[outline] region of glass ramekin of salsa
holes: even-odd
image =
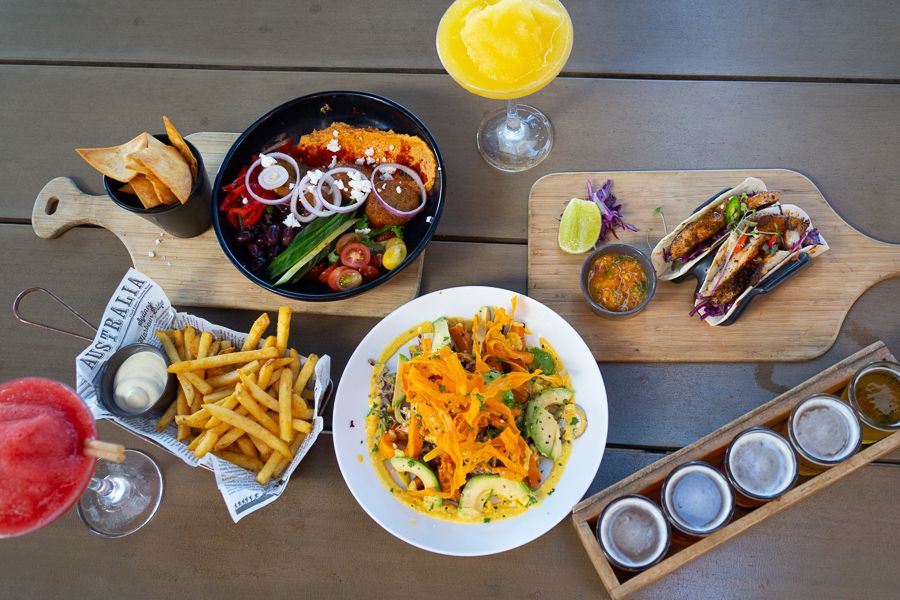
[[[636,247],[619,243],[606,245],[592,252],[586,259],[582,268],[581,279],[582,290],[585,298],[595,313],[604,317],[621,318],[634,315],[646,306],[656,291],[656,274],[648,257]]]

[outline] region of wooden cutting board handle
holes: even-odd
[[[37,196],[32,213],[32,225],[35,232],[39,237],[46,239],[56,238],[73,227],[80,225],[99,225],[116,233],[116,228],[111,226],[107,217],[112,202],[107,195],[97,196],[87,194],[80,190],[72,179],[67,177],[58,177],[47,183]],[[116,207],[123,217],[137,218]]]

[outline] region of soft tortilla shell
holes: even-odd
[[[79,148],[75,151],[95,169],[110,178],[125,183],[131,181],[137,173],[126,166],[126,157],[147,147],[147,133],[142,133],[131,140],[118,146],[103,148]]]
[[[663,280],[672,280],[688,272],[693,265],[716,248],[716,245],[711,246],[707,251],[702,253],[693,259],[685,263],[677,270],[672,271],[672,263],[667,263],[664,258],[664,249],[670,248],[676,236],[686,227],[714,210],[719,203],[734,195],[739,196],[744,193],[750,194],[768,191],[764,182],[758,178],[748,177],[743,182],[718,196],[702,210],[693,214],[679,224],[655,246],[651,254],[651,260],[659,278]]]
[[[830,247],[820,233],[821,244],[798,249],[793,252],[780,251],[767,258],[763,269],[764,273],[757,285],[763,283],[778,270],[788,265],[791,259],[801,253],[808,253],[811,258],[828,251]],[[738,239],[737,232],[732,232],[728,237],[726,243],[721,245],[712,263],[699,293],[701,295],[706,295],[713,285],[718,274]],[[781,214],[804,219],[810,227],[814,227],[807,213],[797,205],[783,204],[769,207],[758,211],[756,215]],[[727,320],[745,299],[752,288],[752,286],[742,292],[735,300],[729,310],[723,315],[716,317],[708,317],[705,322],[714,327]],[[695,306],[699,302],[695,297]]]

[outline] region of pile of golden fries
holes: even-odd
[[[273,478],[278,478],[290,463],[306,435],[312,431],[313,410],[307,403],[313,400],[313,391],[307,388],[319,357],[311,353],[303,364],[296,350],[287,348],[292,311],[289,307],[280,307],[275,335],[262,339],[271,322],[265,312],[255,321],[243,345],[239,350],[226,340],[214,340],[209,332],[198,333],[193,327],[156,332],[170,361],[169,372],[176,374],[179,384],[177,397],[155,426],[162,432],[174,421],[177,426],[177,440],[187,443],[187,447],[199,458],[210,452],[241,467],[257,472],[257,480],[262,486]]]

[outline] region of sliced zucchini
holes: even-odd
[[[504,478],[498,475],[478,475],[470,479],[462,489],[459,505],[459,511],[470,516],[475,516],[483,512],[485,504],[489,501],[492,496],[497,496],[511,500],[518,501],[524,504],[532,501],[534,497],[531,490],[525,483]]]
[[[392,467],[399,473],[409,473],[421,480],[425,489],[432,489],[441,490],[439,480],[435,473],[424,463],[416,459],[404,457],[395,457],[389,460]],[[442,500],[440,496],[427,496],[424,498],[426,505],[429,510],[434,510],[442,505]]]
[[[445,346],[449,346],[451,340],[449,332],[449,326],[448,321],[445,317],[441,317],[433,322],[434,330],[431,351],[435,351]]]

